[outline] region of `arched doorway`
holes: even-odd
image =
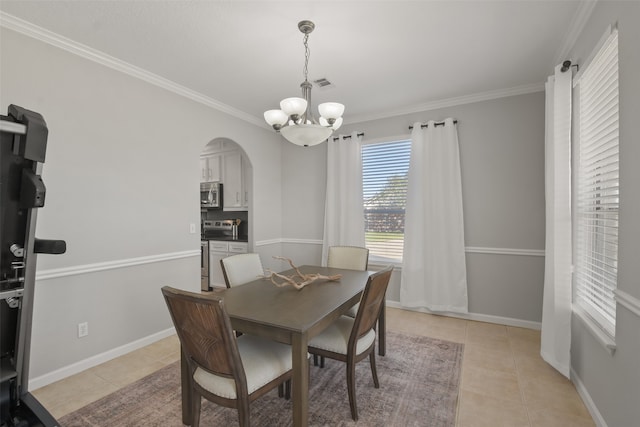
[[[207,196],[211,197],[212,191],[218,191],[221,196],[219,206],[210,206],[206,203],[201,203],[201,228],[202,232],[201,247],[203,252],[202,261],[202,290],[209,290],[213,287],[225,285],[220,267],[220,259],[234,254],[252,251],[251,237],[252,171],[251,163],[247,155],[240,145],[228,138],[215,138],[205,146],[200,155],[200,186],[201,200],[206,200]]]

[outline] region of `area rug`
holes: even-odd
[[[358,363],[356,371],[356,394],[359,418],[357,423],[351,419],[346,382],[346,369],[344,363],[326,359],[325,368],[311,366],[309,398],[309,426],[420,426],[441,427],[454,426],[462,360],[463,344],[387,331],[387,355],[376,358],[380,389],[374,388],[368,359]],[[99,400],[61,418],[59,422],[62,427],[104,427],[181,426],[180,363],[176,362]],[[276,389],[251,404],[251,426],[292,426],[292,402],[278,397]],[[238,426],[237,411],[216,405],[203,399],[200,426]]]

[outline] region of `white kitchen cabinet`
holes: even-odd
[[[226,287],[220,263],[220,260],[228,256],[244,253],[248,252],[248,242],[224,241],[209,240],[209,285],[212,287]]]
[[[244,197],[242,159],[242,153],[238,150],[223,153],[223,175],[222,177],[224,198],[223,203],[224,210],[245,210]]]
[[[247,211],[249,207],[249,199],[252,183],[251,179],[252,177],[252,170],[249,166],[249,162],[246,156],[243,155],[242,158],[243,183],[243,206]]]
[[[201,182],[217,182],[221,181],[221,156],[218,154],[214,154],[212,155],[206,155],[200,157],[201,174]]]

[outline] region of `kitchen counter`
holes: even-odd
[[[234,240],[231,236],[209,235],[206,234],[201,236],[201,240],[206,241],[210,240],[217,241],[238,242],[248,242],[248,236],[240,236]]]

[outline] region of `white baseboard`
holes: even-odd
[[[441,315],[463,319],[491,323],[537,330],[541,330],[541,322],[537,322],[505,317],[474,313],[463,314],[459,313],[435,313],[423,308],[404,307],[398,301],[386,300],[386,306],[390,307],[413,311],[421,312],[431,314]]]
[[[591,415],[597,427],[608,427],[604,419],[600,413],[587,390],[585,386],[582,382],[580,378],[573,368],[571,370],[571,380],[575,386],[586,407]]]
[[[175,334],[175,329],[172,327],[167,329],[105,352],[80,361],[35,378],[29,378],[29,390],[32,391],[50,384],[86,370],[126,354],[130,352],[144,347],[169,336]]]

